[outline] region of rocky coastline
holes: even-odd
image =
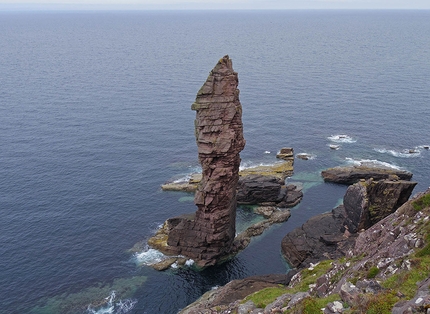
[[[353,234],[346,230],[341,235],[335,227],[336,239],[314,239],[327,249],[332,246],[332,251],[315,254],[310,258],[297,264],[298,266],[287,274],[289,281],[275,286],[258,287],[247,294],[239,289],[237,295],[232,287],[246,285],[248,278],[237,280],[204,295],[198,300],[181,311],[182,314],[206,313],[329,313],[427,313],[430,306],[429,276],[430,262],[430,189],[414,196],[385,217],[366,229]],[[395,182],[363,180],[351,187],[351,192],[344,195],[348,199],[355,190],[360,189],[362,200],[367,199],[366,192],[374,193],[373,199],[383,195],[383,190],[374,187],[385,187]],[[307,223],[309,228],[302,227],[302,230],[311,230],[323,220],[339,221],[338,227],[345,223],[346,210],[339,207],[331,212],[311,218]],[[389,188],[399,191],[410,191],[417,183],[405,181]],[[387,204],[397,203],[390,196],[384,198]],[[229,295],[228,301],[218,296]],[[362,209],[367,206],[362,201]],[[397,200],[402,198],[399,192]],[[285,236],[292,239],[292,234]],[[361,188],[366,185],[366,191]]]
[[[430,313],[430,189],[411,198],[412,193],[417,183],[410,181],[413,173],[392,168],[361,165],[331,168],[320,172],[326,184],[343,184],[348,186],[341,205],[329,211],[311,218],[301,226],[287,233],[280,244],[282,255],[293,269],[286,274],[256,276],[234,281],[207,293],[180,312],[184,314],[211,313],[375,313]],[[168,219],[148,242],[150,246],[170,256],[152,267],[158,270],[165,270],[173,264],[185,265],[191,257],[198,267],[207,267],[224,262],[247,247],[253,237],[261,234],[273,224],[287,221],[291,214],[289,208],[298,204],[304,195],[295,185],[285,185],[285,179],[293,173],[294,153],[293,148],[283,147],[276,157],[284,161],[268,166],[260,166],[239,171],[240,153],[245,144],[241,119],[242,108],[240,104],[237,73],[233,71],[231,59],[225,55],[216,65],[199,91],[191,110],[196,110],[195,131],[199,160],[202,166],[202,173],[192,175],[188,182],[164,184],[161,189],[194,193],[197,212]],[[240,234],[235,234],[236,204],[257,205],[256,212],[264,216],[264,220],[250,226]]]
[[[169,257],[164,260],[151,266],[158,270],[163,270],[174,264],[181,265],[188,259],[192,259],[198,267],[205,267],[224,262],[245,248],[250,242],[252,237],[260,234],[272,224],[286,221],[290,216],[290,211],[285,208],[294,207],[302,199],[303,193],[293,185],[285,185],[285,178],[293,173],[294,153],[293,148],[282,148],[276,157],[283,161],[269,166],[259,166],[239,171],[240,161],[240,153],[246,144],[243,137],[242,108],[239,100],[238,75],[233,69],[231,59],[225,55],[218,62],[197,94],[196,100],[190,108],[196,112],[195,133],[199,161],[202,167],[202,174],[193,174],[187,182],[164,184],[161,189],[190,192],[194,193],[194,202],[197,207],[197,212],[167,219],[161,228],[148,241],[148,245]],[[261,206],[255,211],[264,215],[265,220],[248,227],[245,231],[236,236],[235,232],[236,212],[237,204],[257,205]]]

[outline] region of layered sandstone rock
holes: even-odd
[[[343,166],[331,168],[325,170],[320,173],[326,182],[333,182],[341,184],[345,184],[349,185],[357,182],[361,179],[368,179],[372,178],[375,180],[380,180],[389,179],[390,177],[397,176],[401,180],[411,180],[412,176],[412,173],[407,171],[384,167],[380,167],[368,166],[361,165],[361,166]]]
[[[236,191],[239,175],[240,158],[239,154],[245,146],[245,141],[243,137],[242,108],[239,100],[238,79],[237,73],[233,71],[231,58],[224,56],[210,73],[206,81],[197,94],[196,100],[192,106],[192,110],[196,110],[195,131],[199,160],[202,166],[202,178],[197,188],[195,196],[195,203],[198,209],[195,215],[178,217],[170,219],[165,223],[164,234],[157,234],[158,239],[148,242],[153,246],[168,254],[180,254],[196,260],[198,266],[205,266],[212,265],[230,253],[235,235],[236,201]]]
[[[294,207],[296,205],[301,201],[303,194],[295,185],[285,185],[285,181],[274,176],[252,175],[239,178],[237,193],[237,200],[238,204],[252,205],[273,206],[284,208]]]
[[[417,183],[403,180],[388,180],[376,181],[371,179],[367,180],[363,180],[353,185],[349,186],[344,198],[344,204],[346,215],[345,221],[350,232],[356,232],[367,229],[379,221],[397,210],[403,204],[408,200],[413,190]]]

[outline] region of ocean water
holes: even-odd
[[[202,12],[0,12],[0,313],[175,313],[209,290],[231,280],[253,275],[289,272],[289,267],[280,255],[280,242],[284,235],[314,215],[330,210],[341,202],[346,187],[323,183],[319,174],[326,167],[363,162],[376,163],[412,171],[418,184],[415,193],[430,187],[430,152],[423,147],[430,144],[430,11],[282,11]],[[292,210],[291,220],[275,226],[253,241],[247,249],[225,264],[199,271],[194,269],[191,261],[186,268],[157,272],[144,264],[161,257],[143,244],[167,218],[196,210],[191,197],[185,193],[161,191],[160,185],[169,180],[182,178],[199,169],[193,127],[194,113],[190,109],[196,93],[219,58],[226,54],[230,56],[239,75],[246,147],[241,155],[244,166],[276,162],[275,154],[281,147],[290,146],[298,153],[310,153],[313,158],[307,161],[296,159],[294,176],[287,180],[304,186],[304,200]],[[238,208],[238,229],[257,218],[246,208]],[[139,241],[143,243],[137,251],[129,251]],[[341,145],[338,150],[330,150],[329,144]]]

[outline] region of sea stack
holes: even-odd
[[[239,100],[238,77],[232,66],[232,60],[227,56],[223,56],[218,62],[197,94],[196,101],[192,104],[191,109],[196,111],[195,132],[198,151],[198,157],[202,167],[202,177],[196,192],[194,201],[198,209],[194,215],[186,215],[167,220],[162,230],[153,238],[160,237],[149,241],[150,245],[168,254],[179,254],[194,259],[198,266],[208,266],[213,265],[230,254],[235,236],[236,201],[236,191],[239,178],[240,154],[246,144],[243,137],[242,108]]]

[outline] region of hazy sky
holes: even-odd
[[[262,9],[430,9],[430,0],[0,0],[0,9],[26,9],[31,8],[56,9],[159,9]]]

